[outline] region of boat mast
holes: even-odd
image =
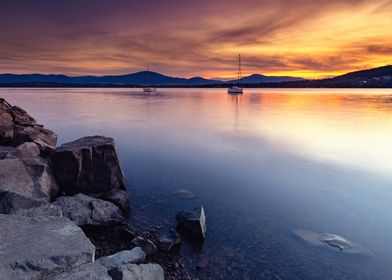
[[[239,87],[242,87],[242,75],[241,60],[241,56],[239,53],[239,57],[238,72],[238,81],[237,79],[238,83],[237,81]]]
[[[147,87],[149,87],[149,66],[147,66]]]

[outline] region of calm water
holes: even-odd
[[[196,275],[203,279],[392,279],[392,90],[322,90],[250,89],[242,96],[229,96],[224,89],[164,89],[159,96],[145,97],[135,89],[0,89],[0,96],[26,109],[43,124],[57,132],[60,144],[85,135],[101,134],[114,137],[117,141],[129,191],[132,197],[132,219],[141,223],[172,227],[175,223],[176,211],[203,205],[206,211],[208,232],[206,241],[201,250],[185,243],[181,253],[190,256],[187,266]],[[327,232],[339,234],[364,247],[369,253],[356,255],[338,252],[322,247],[311,246],[292,233],[297,228],[318,232]],[[196,199],[186,200],[176,197],[172,192],[179,188],[188,188],[196,194]]]

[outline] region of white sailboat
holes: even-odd
[[[231,94],[243,94],[242,79],[241,59],[241,55],[239,54],[238,72],[237,85],[231,86],[233,87],[228,88],[228,93]]]
[[[146,93],[153,93],[157,91],[158,90],[154,87],[151,87],[149,84],[149,67],[147,67],[147,80],[146,85],[147,86],[143,87],[143,92]]]

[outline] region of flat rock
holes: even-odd
[[[206,228],[206,219],[204,211],[204,208],[201,206],[189,211],[181,211],[176,214],[177,226],[178,228],[183,230],[190,235],[195,238],[199,240],[204,240],[205,236]]]
[[[55,177],[58,183],[66,194],[86,193],[84,194],[105,193],[114,190],[125,189],[125,178],[120,165],[114,140],[110,138],[102,136],[92,136],[83,138],[62,145],[50,156],[53,164]]]
[[[140,263],[144,261],[146,256],[146,255],[143,250],[139,247],[136,247],[131,250],[124,250],[110,256],[102,257],[96,260],[96,262],[105,267],[109,272],[116,267],[124,265],[131,263]]]
[[[161,266],[157,264],[130,264],[114,268],[110,273],[113,279],[114,280],[165,280],[164,272]]]
[[[345,253],[358,254],[370,254],[367,250],[361,246],[343,237],[336,234],[326,233],[318,233],[311,231],[303,229],[294,229],[294,234],[299,237],[305,241],[309,244],[315,246],[321,246],[337,251]]]
[[[58,186],[52,174],[52,172],[46,160],[42,158],[35,158],[15,159],[4,159],[0,160],[0,213],[9,213],[10,211],[22,208],[29,208],[36,207],[42,204],[50,202],[58,193]]]
[[[88,225],[105,225],[113,223],[122,222],[124,218],[121,211],[117,206],[110,202],[95,198],[82,194],[78,194],[73,196],[64,196],[57,198],[53,205],[58,206],[62,211],[64,215],[73,221],[79,226]]]
[[[61,208],[55,205],[49,204],[44,204],[37,207],[26,209],[21,208],[19,209],[12,209],[9,214],[15,215],[19,215],[29,217],[44,216],[48,216],[63,217],[63,214]]]
[[[112,280],[112,279],[108,274],[106,268],[99,264],[95,262],[90,262],[92,263],[87,263],[73,269],[69,271],[67,271],[57,275],[53,278],[50,280],[106,280]]]
[[[132,244],[136,247],[141,247],[144,252],[145,252],[146,256],[151,256],[155,254],[156,254],[157,250],[158,250],[155,244],[150,240],[149,239],[138,236],[139,237],[135,237],[132,241]]]
[[[95,248],[83,233],[81,229],[68,219],[64,217],[29,217],[0,214],[0,279],[4,280],[40,279],[47,279],[54,275],[86,263],[91,262],[94,258]]]

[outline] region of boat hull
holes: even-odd
[[[143,92],[147,93],[151,93],[156,92],[156,88],[146,87],[147,88],[143,88]]]
[[[243,94],[243,88],[236,87],[234,88],[229,88],[228,91],[229,94]]]

